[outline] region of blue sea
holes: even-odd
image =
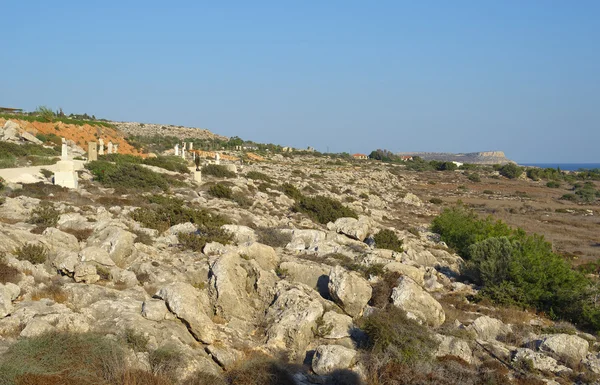
[[[600,163],[523,163],[519,165],[527,166],[531,166],[543,168],[555,168],[560,167],[561,170],[568,171],[576,171],[580,169],[587,169],[585,170],[594,169],[600,169]]]

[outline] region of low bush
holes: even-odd
[[[242,363],[227,373],[226,377],[227,383],[234,385],[277,385],[292,384],[296,383],[292,375],[282,363],[266,357],[257,356]]]
[[[287,196],[295,200],[300,200],[304,197],[302,193],[293,185],[289,183],[285,183],[281,185],[279,189]]]
[[[178,377],[177,375],[181,364],[180,353],[176,348],[165,346],[152,351],[149,354],[148,360],[150,365],[151,371],[154,375],[161,375],[175,381]]]
[[[220,178],[235,178],[236,174],[234,172],[230,171],[224,166],[222,165],[211,164],[204,166],[201,171],[203,175],[209,175]]]
[[[21,144],[21,145],[4,141],[0,141],[0,159],[18,158],[30,156],[53,157],[60,155],[60,153],[53,148],[49,148],[34,144]]]
[[[28,261],[33,264],[40,264],[45,262],[49,256],[49,252],[46,246],[42,244],[26,244],[14,250],[14,253],[17,259],[22,260]]]
[[[7,352],[0,357],[0,385],[19,384],[23,385],[32,384],[38,385],[45,384],[66,384],[70,385],[117,384],[124,365],[124,353],[122,349],[117,343],[97,334],[87,333],[50,333],[31,338],[21,339],[11,345]]]
[[[262,227],[255,229],[256,235],[257,233],[258,242],[268,245],[272,247],[285,247],[292,240],[292,236],[291,232],[284,232],[278,229]]]
[[[185,205],[183,201],[179,199],[158,195],[154,195],[147,198],[147,202],[144,206],[139,208],[132,212],[131,216],[134,220],[139,222],[145,227],[155,229],[162,232],[177,224],[190,222],[196,224],[200,231],[204,231],[215,228],[220,228],[222,225],[230,223],[228,219],[220,215],[211,213],[207,210]]]
[[[399,239],[394,231],[389,229],[382,229],[378,233],[374,235],[375,245],[378,248],[387,249],[392,250],[398,252],[403,252],[403,241]]]
[[[231,199],[235,202],[242,208],[248,208],[252,206],[253,202],[253,200],[247,197],[244,193],[240,192],[235,192],[237,193],[234,193]]]
[[[74,229],[70,228],[68,229],[64,229],[63,231],[70,234],[75,236],[79,242],[81,242],[86,240],[90,237],[93,232],[93,229]]]
[[[559,182],[555,181],[550,181],[546,183],[546,186],[550,188],[560,188],[561,184]]]
[[[29,223],[34,224],[41,228],[54,227],[57,225],[60,216],[60,212],[53,207],[52,203],[46,201],[42,201],[39,206],[32,210],[31,216],[29,219]]]
[[[426,327],[407,317],[404,311],[393,306],[388,306],[384,309],[376,310],[359,321],[359,325],[368,337],[367,349],[373,354],[387,357],[391,362],[408,364],[419,362],[426,362],[432,360],[433,355],[438,344],[432,337]]]
[[[359,218],[355,211],[343,205],[338,201],[324,196],[308,197],[302,196],[292,207],[293,212],[300,212],[305,214],[315,221],[322,224],[326,224],[331,221],[332,222],[343,217]]]
[[[11,283],[17,283],[20,279],[21,273],[15,268],[10,266],[0,257],[0,284]]]
[[[443,203],[443,200],[439,198],[435,197],[429,200],[430,203],[438,205]]]
[[[106,161],[99,161],[88,162],[85,167],[94,175],[94,179],[106,187],[120,188],[142,190],[156,190],[154,189],[167,190],[169,187],[169,179],[163,175],[152,171],[138,164],[126,163],[118,163],[114,164]]]
[[[134,351],[139,352],[147,351],[147,347],[149,342],[149,338],[133,329],[129,328],[125,329],[124,337],[125,341],[129,347],[131,347]]]
[[[187,249],[198,252],[201,252],[206,244],[210,242],[218,242],[225,245],[230,244],[233,239],[232,235],[228,232],[220,228],[211,228],[195,233],[180,233],[177,235],[181,246],[183,249]]]
[[[227,199],[231,199],[233,195],[232,189],[228,186],[220,183],[216,183],[218,184],[213,185],[208,189],[208,193],[212,196],[218,198]]]
[[[269,183],[274,183],[274,180],[266,174],[259,172],[255,171],[251,171],[246,174],[247,179],[258,180],[263,181]]]
[[[372,295],[369,304],[372,306],[380,308],[384,308],[390,303],[390,299],[393,289],[397,286],[397,282],[401,275],[400,273],[396,272],[388,272],[383,274],[381,278],[373,287]]]
[[[40,172],[45,178],[49,178],[53,176],[54,174],[55,173],[51,171],[46,169],[41,169]]]
[[[481,178],[479,174],[475,173],[472,173],[468,175],[468,179],[471,181],[476,183],[481,182]]]
[[[516,165],[516,164],[512,163],[508,163],[508,164],[501,166],[498,170],[500,174],[501,175],[505,177],[510,179],[514,179],[517,178],[523,174],[523,168]]]
[[[179,157],[171,156],[157,156],[159,157],[147,158],[143,160],[143,164],[159,167],[167,170],[186,174],[190,173],[187,163],[187,161]]]
[[[497,303],[533,308],[545,312],[550,316],[573,322],[596,331],[600,329],[600,310],[594,306],[595,291],[589,280],[580,273],[571,269],[566,261],[552,252],[552,245],[537,234],[528,235],[521,229],[512,229],[500,221],[494,221],[489,217],[481,220],[472,212],[462,207],[447,209],[434,220],[432,229],[440,234],[442,239],[451,247],[457,249],[466,262],[462,273],[468,278],[483,287],[478,296],[488,298]]]

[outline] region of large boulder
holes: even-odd
[[[18,141],[18,133],[20,129],[19,125],[11,120],[7,120],[4,125],[2,129],[1,136],[1,140],[4,141]]]
[[[316,348],[312,363],[312,368],[315,373],[319,375],[325,375],[337,370],[346,369],[352,366],[355,362],[357,354],[355,350],[338,345],[321,345]]]
[[[372,288],[368,282],[356,272],[350,272],[339,266],[335,266],[330,270],[329,277],[329,282],[328,286],[331,297],[346,313],[352,317],[360,316],[371,297],[372,292]]]
[[[41,145],[44,143],[32,134],[28,132],[24,131],[20,133],[20,137],[21,139],[29,142],[34,144]]]
[[[14,300],[19,296],[20,292],[20,287],[12,283],[7,283],[5,284],[0,284],[0,319],[5,317],[10,314],[11,314],[14,309],[12,302]]]
[[[97,246],[107,251],[111,259],[118,265],[123,268],[127,263],[133,251],[134,242],[136,235],[119,227],[111,225],[98,232],[93,234],[87,241],[87,246]]]
[[[95,263],[106,267],[110,267],[115,266],[115,262],[111,259],[109,253],[103,248],[95,246],[91,246],[85,248],[79,252],[79,257],[82,262],[86,262]]]
[[[589,343],[584,339],[575,335],[563,334],[556,334],[543,338],[539,346],[540,350],[552,353],[553,355],[570,363],[578,363],[586,357],[589,349]]]
[[[349,217],[339,218],[335,222],[327,224],[328,229],[347,236],[357,240],[362,241],[366,238],[370,231],[372,226],[372,220],[368,217],[364,216],[360,216],[359,219]]]
[[[425,272],[417,267],[406,264],[399,262],[395,261],[389,263],[384,266],[384,269],[390,272],[395,272],[412,278],[415,282],[423,287],[424,283]]]
[[[570,371],[566,366],[561,365],[553,358],[546,355],[542,353],[536,352],[530,349],[526,348],[518,348],[514,353],[513,358],[513,362],[517,363],[521,361],[527,361],[532,363],[533,369],[542,371],[555,373],[562,372],[566,372]]]
[[[461,339],[455,337],[438,334],[434,336],[439,343],[435,356],[437,357],[452,356],[457,357],[461,359],[470,364],[472,363],[473,359],[473,355],[472,351],[467,342]]]
[[[301,260],[297,260],[291,260],[283,262],[279,265],[280,270],[285,272],[286,280],[293,282],[302,283],[308,286],[317,289],[323,296],[329,293],[328,285],[330,266],[325,265],[314,262]]]
[[[314,331],[316,327],[316,322],[323,314],[324,308],[315,291],[301,284],[290,284],[284,281],[279,281],[274,302],[268,309],[266,315],[267,325],[270,325],[266,332],[267,338],[266,345],[275,351],[287,350],[291,353],[292,359],[303,353],[314,337]]]
[[[42,242],[48,247],[51,252],[57,252],[61,250],[67,250],[77,252],[79,251],[79,243],[77,239],[74,235],[67,233],[52,227],[48,227],[42,233],[43,237]]]
[[[255,316],[255,310],[250,306],[248,292],[246,288],[246,283],[248,279],[248,273],[242,265],[243,261],[236,253],[228,253],[217,257],[211,262],[210,269],[209,293],[216,310],[216,314],[224,318],[229,321],[233,318],[249,321],[253,320]]]
[[[246,226],[238,225],[223,225],[221,228],[226,231],[233,235],[234,241],[238,244],[257,242],[257,236],[255,232],[252,228]]]
[[[246,258],[255,260],[262,269],[267,270],[274,270],[277,266],[280,260],[280,258],[272,247],[267,245],[262,244],[257,242],[254,242],[248,245],[238,247],[238,253]]]
[[[214,341],[216,333],[214,324],[205,311],[209,308],[209,303],[208,296],[204,293],[199,291],[189,284],[181,282],[175,282],[160,289],[155,296],[164,300],[169,310],[185,323],[190,331],[196,339],[204,343],[210,344]]]
[[[494,340],[499,336],[504,336],[511,332],[510,326],[506,325],[501,321],[497,319],[487,316],[481,316],[475,320],[472,324],[467,327],[467,330],[474,332],[477,338],[481,340],[487,341]]]
[[[322,333],[322,337],[326,339],[337,339],[349,337],[351,336],[353,326],[353,322],[352,318],[347,315],[338,313],[334,311],[328,311],[323,315],[322,322],[321,330],[318,331]]]
[[[445,320],[445,314],[441,305],[428,293],[412,279],[406,276],[401,276],[398,280],[397,286],[393,289],[391,297],[393,304],[397,307],[404,310],[410,318],[416,319],[431,326],[436,327],[440,326]]]

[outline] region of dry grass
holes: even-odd
[[[53,280],[46,285],[43,289],[38,289],[33,292],[31,299],[34,301],[38,301],[44,298],[50,299],[57,303],[63,303],[67,302],[68,298],[68,294],[64,291],[59,281]]]

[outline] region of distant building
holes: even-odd
[[[368,156],[364,154],[357,153],[352,155],[352,157],[355,159],[365,160],[368,159]]]
[[[413,157],[411,156],[400,156],[401,161],[412,161],[413,159]]]

